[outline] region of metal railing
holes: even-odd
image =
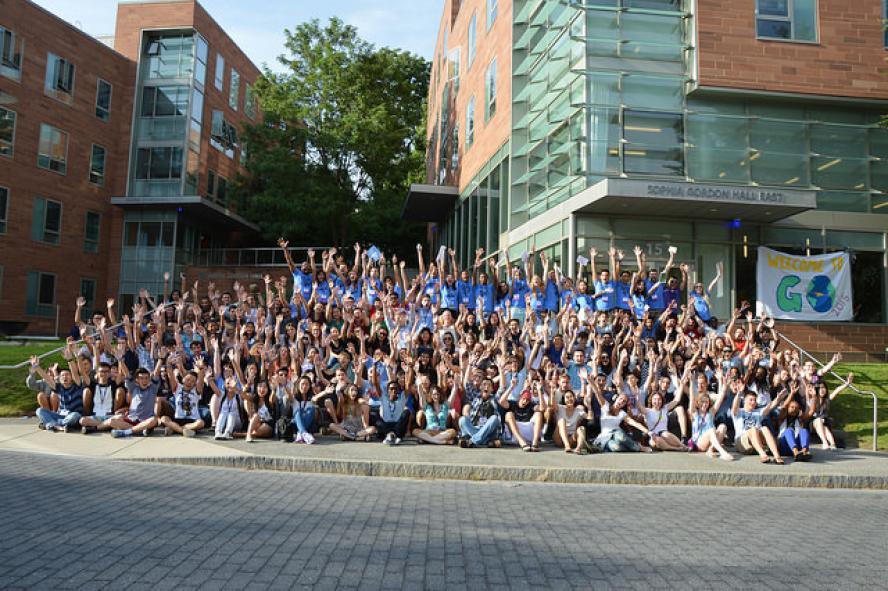
[[[878,451],[878,397],[876,393],[870,390],[862,390],[858,388],[853,383],[848,385],[849,389],[856,394],[864,397],[868,395],[872,398],[873,404],[873,440],[872,447],[873,451]],[[780,339],[788,344],[799,352],[799,355],[811,360],[821,368],[825,366],[820,360],[780,332],[775,329],[774,332],[778,335]],[[830,370],[829,374],[840,381],[845,381],[843,377],[834,371]]]
[[[198,250],[194,255],[191,265],[201,267],[283,267],[287,266],[283,250],[278,247],[264,247],[260,248],[229,248]],[[289,250],[294,261],[299,264],[307,259],[307,252],[310,248],[316,251],[316,262],[320,264],[322,251],[329,250],[330,247],[290,247]]]
[[[63,345],[37,355],[37,359],[42,359],[56,354],[62,351],[67,347],[67,343]],[[11,365],[0,365],[0,370],[5,370],[20,369],[26,367],[30,364],[30,358],[17,364]],[[167,302],[151,310],[147,314],[152,314],[158,309],[165,309],[168,307],[175,306],[175,302]],[[104,329],[107,330],[115,330],[124,324],[122,321]],[[74,341],[75,345],[84,342],[83,338]]]

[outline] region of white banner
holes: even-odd
[[[843,252],[812,256],[797,256],[759,246],[757,270],[757,315],[765,314],[778,319],[820,321],[850,321],[853,317],[850,255]]]

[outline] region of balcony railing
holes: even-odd
[[[276,247],[264,247],[262,248],[230,248],[199,250],[194,256],[192,266],[203,267],[287,267],[283,251]],[[311,248],[316,251],[316,262],[320,262],[321,252],[331,247],[292,247],[290,251],[293,260],[298,264],[307,259],[307,251]]]

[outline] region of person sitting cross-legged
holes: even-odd
[[[193,437],[205,426],[205,422],[200,418],[199,405],[204,387],[207,368],[202,357],[195,357],[194,366],[197,372],[185,370],[182,356],[170,355],[167,360],[168,364],[167,371],[173,392],[173,416],[162,416],[159,421],[165,428],[163,435],[180,434],[186,437]],[[174,369],[174,361],[179,373],[178,378]]]
[[[512,382],[504,391],[499,400],[500,406],[507,410],[505,417],[505,423],[512,435],[513,440],[526,452],[539,451],[546,401],[540,390],[540,382],[533,382],[532,388],[537,392],[537,399],[539,406],[535,404],[534,397],[531,389],[524,390],[519,396],[517,401],[509,400],[512,391],[517,385],[517,378],[513,377]]]
[[[84,402],[85,416],[80,419],[81,431],[84,435],[98,431],[111,429],[104,423],[115,415],[116,411],[125,405],[125,389],[119,381],[119,377],[113,377],[110,364],[100,361],[96,370],[96,376],[92,383],[84,391]]]
[[[481,396],[473,401],[472,407],[469,416],[464,416],[459,419],[460,437],[459,446],[463,448],[477,447],[485,445],[493,447],[501,447],[500,437],[501,423],[495,401],[493,397],[494,385],[491,379],[485,378],[481,384]]]
[[[155,414],[155,405],[157,393],[160,386],[158,376],[162,361],[158,360],[152,373],[141,367],[135,371],[134,378],[130,378],[129,371],[123,360],[124,354],[123,346],[121,344],[118,348],[118,370],[120,375],[124,377],[127,392],[126,397],[126,406],[124,411],[105,421],[103,425],[112,429],[111,433],[113,437],[130,437],[136,434],[148,436],[153,428],[157,426],[157,420]]]
[[[47,431],[60,430],[66,432],[78,425],[84,411],[83,400],[84,389],[82,384],[77,362],[72,353],[73,339],[69,338],[68,343],[64,350],[63,354],[68,364],[68,368],[61,368],[57,378],[48,373],[41,368],[34,357],[31,362],[35,371],[51,389],[53,398],[58,400],[58,411],[52,411],[42,407],[37,409],[36,413],[40,422]]]

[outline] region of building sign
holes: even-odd
[[[645,194],[649,196],[662,196],[682,198],[699,199],[710,201],[767,203],[774,204],[786,204],[786,195],[780,190],[763,189],[747,187],[717,187],[664,183],[648,183]]]
[[[807,257],[791,255],[764,247],[759,247],[757,269],[757,314],[765,314],[778,319],[818,321],[851,321],[853,316],[850,254],[841,252]]]

